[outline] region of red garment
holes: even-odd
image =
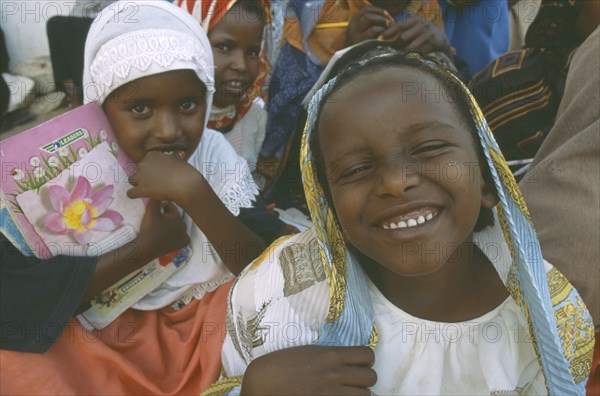
[[[220,352],[226,331],[225,320],[227,296],[232,282],[228,282],[199,300],[194,300],[177,312],[168,307],[155,311],[128,310],[109,326],[101,331],[87,332],[75,318],[71,320],[58,340],[45,354],[22,353],[10,351],[0,351],[0,394],[21,394],[54,395],[74,394],[100,395],[199,394],[217,379],[221,370]]]

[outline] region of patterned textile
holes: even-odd
[[[369,1],[363,0],[289,0],[286,10],[287,14],[284,29],[284,43],[277,58],[269,86],[269,94],[267,132],[260,154],[263,157],[281,156],[288,140],[295,132],[302,100],[316,81],[333,54],[344,46],[346,28],[314,29],[318,23],[331,23],[349,21]],[[436,1],[411,0],[406,7],[406,11],[394,16],[397,20],[410,14],[432,21],[442,28],[441,11]]]
[[[372,345],[377,338],[373,323],[373,311],[365,276],[353,254],[348,250],[334,214],[318,181],[314,155],[308,143],[313,133],[322,98],[337,84],[334,78],[317,92],[309,106],[309,116],[303,138],[301,154],[304,187],[314,226],[298,235],[278,240],[242,273],[231,291],[228,314],[228,332],[222,357],[224,366],[246,366],[256,357],[268,352],[265,345],[278,349],[300,345],[306,341],[321,345]],[[594,330],[591,318],[578,293],[561,273],[544,262],[531,220],[520,191],[499,149],[475,100],[467,90],[470,100],[471,112],[500,203],[495,208],[497,220],[494,227],[501,236],[498,245],[506,245],[508,260],[490,260],[527,322],[549,394],[583,394],[590,367],[594,342]],[[407,55],[442,73],[448,71],[414,53]],[[287,337],[282,328],[286,323],[296,325],[300,331],[296,337]],[[461,89],[467,89],[455,75],[449,75]],[[328,287],[313,288],[324,278]],[[325,319],[319,317],[318,312],[324,312]],[[237,383],[229,379],[231,388]],[[226,374],[240,375],[239,371]]]
[[[533,157],[552,127],[564,91],[566,77],[574,49],[581,43],[575,34],[575,23],[582,5],[582,0],[559,0],[555,1],[543,1],[537,16],[527,32],[524,49],[505,53],[475,75],[469,86],[476,98],[503,153],[508,160],[519,160]]]
[[[266,157],[270,157],[276,154],[281,154],[289,138],[296,129],[297,120],[301,110],[301,101],[317,79],[323,70],[322,66],[313,63],[305,54],[288,43],[284,43],[281,49],[270,80],[269,88],[270,96],[267,108],[268,117],[267,124],[267,133],[259,155]]]
[[[260,54],[259,53],[260,63],[259,74],[242,99],[235,107],[235,112],[224,112],[213,105],[208,125],[210,129],[220,130],[224,128],[230,130],[250,109],[254,100],[262,95],[262,88],[269,74],[270,66],[268,58],[271,51],[271,35],[270,31],[271,23],[271,13],[269,0],[260,0],[266,16],[265,28],[263,34],[263,41]],[[224,16],[235,4],[237,0],[175,0],[175,4],[181,8],[187,10],[200,24],[206,33],[213,29]]]

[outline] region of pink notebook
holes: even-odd
[[[80,256],[99,256],[126,244],[136,237],[145,211],[144,201],[129,199],[126,194],[130,187],[127,178],[135,170],[135,165],[118,146],[108,120],[99,104],[92,103],[77,108],[15,136],[0,142],[0,158],[2,173],[0,184],[0,198],[2,202],[2,230],[11,241],[24,240],[27,246],[18,246],[26,255],[29,251],[39,258],[49,258],[57,255]],[[191,249],[185,248],[168,256],[157,259],[136,271],[106,290],[92,301],[92,308],[81,315],[90,327],[99,328],[105,327],[121,313],[154,289],[187,261]]]

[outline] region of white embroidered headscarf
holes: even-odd
[[[118,1],[104,9],[93,22],[87,37],[85,49],[83,82],[85,103],[96,101],[102,103],[115,89],[139,78],[169,71],[187,69],[193,70],[208,89],[207,108],[211,108],[214,89],[214,66],[211,47],[206,34],[197,26],[197,22],[184,11],[165,1]]]
[[[207,88],[207,109],[211,108],[214,90],[214,68],[212,52],[208,38],[195,19],[183,10],[164,0],[117,1],[103,10],[92,23],[86,42],[83,79],[85,104],[96,101],[102,104],[114,89],[143,77],[176,70],[193,70]],[[206,128],[210,112],[206,111],[204,130],[199,146],[187,161],[203,175],[224,204],[234,215],[238,216],[240,208],[251,208],[258,191],[245,160],[237,155],[232,147],[220,133]],[[187,264],[159,287],[136,304],[134,308],[148,310],[160,308],[180,301],[187,303],[193,298],[198,298],[234,277],[222,263],[218,255],[202,231],[185,215],[193,253]]]

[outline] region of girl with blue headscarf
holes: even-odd
[[[326,390],[342,393],[370,391],[381,394],[584,394],[595,340],[591,317],[576,290],[560,272],[543,259],[527,207],[474,99],[458,78],[419,54],[380,55],[348,69],[320,89],[310,102],[301,153],[304,188],[314,226],[298,235],[278,240],[244,271],[231,290],[228,311],[228,331],[222,356],[227,378],[219,390],[243,384],[245,391],[280,393],[285,383],[295,392],[316,392]],[[322,346],[303,356],[301,349],[280,351],[285,348],[311,344]],[[374,357],[364,350],[373,347]],[[339,350],[335,346],[355,347]]]

